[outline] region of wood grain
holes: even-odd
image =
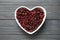
[[[0,0],[0,40],[60,40],[60,0],[37,0],[39,1],[35,0]],[[14,16],[14,12],[17,7],[19,7],[20,6],[26,6],[30,8],[31,8],[35,6],[41,6],[45,8],[47,12],[47,18],[44,24],[41,28],[42,29],[40,29],[35,33],[33,35],[29,35],[22,30],[18,25],[15,20]]]
[[[0,39],[3,40],[59,40],[60,39],[60,35],[0,35]]]
[[[58,2],[56,3],[60,2],[60,0],[37,0],[39,1],[35,0],[0,0],[0,2],[5,2],[10,3],[15,2],[19,3],[17,2],[36,2],[34,3],[39,2],[41,2],[46,3],[44,2],[50,3],[48,2],[52,3],[56,2],[54,3]]]
[[[13,5],[8,6],[9,4],[5,6],[1,6],[3,7],[0,6],[0,7],[1,11],[0,9],[0,19],[15,19],[14,16],[15,9],[19,6]],[[42,6],[46,9],[47,13],[47,19],[60,19],[60,6]],[[33,7],[35,6],[31,6],[31,9]],[[30,7],[30,6],[26,6],[29,7]]]
[[[55,0],[55,1],[50,0],[52,1],[45,0],[47,1],[44,0],[39,2],[31,1],[33,2],[22,2],[18,1],[20,2],[11,1],[13,2],[9,1],[5,0],[7,1],[0,1],[0,19],[15,19],[14,16],[15,9],[20,6],[24,6],[23,5],[28,7],[31,8],[35,6],[41,6],[45,8],[47,12],[47,19],[60,19],[59,15],[60,17],[60,5],[59,1]],[[44,3],[43,4],[43,2],[44,2]]]
[[[0,20],[0,34],[26,34],[18,25],[15,20]],[[46,21],[42,27],[40,27],[42,28],[35,33],[38,34],[49,34],[47,35],[52,34],[54,35],[55,33],[56,35],[59,34],[60,34],[59,30],[60,32],[60,20],[46,20]]]

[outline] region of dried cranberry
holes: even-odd
[[[16,16],[19,22],[24,29],[30,32],[34,32],[32,31],[36,30],[43,20],[44,16],[44,13],[42,9],[40,8],[35,8],[34,10],[30,11],[28,9],[21,7],[23,8],[20,8],[18,9],[16,14],[18,15]]]

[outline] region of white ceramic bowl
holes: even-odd
[[[14,17],[15,16],[16,21],[20,28],[24,30],[26,33],[31,34],[35,33],[38,29],[40,29],[44,22],[46,18],[46,12],[45,8],[44,8],[41,6],[36,6],[31,9],[27,8],[29,7],[23,6],[21,6],[16,9],[14,15],[15,13]],[[21,8],[22,7],[26,8],[31,11],[32,10],[36,8],[40,8],[44,11],[44,15],[45,15],[42,22],[36,30],[32,32],[29,32],[24,29],[18,21],[18,19],[16,17],[16,13],[19,8]]]

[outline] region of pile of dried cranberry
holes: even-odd
[[[23,8],[20,8],[18,9],[16,14],[18,15],[16,16],[19,22],[24,29],[30,32],[34,32],[32,31],[36,30],[43,20],[44,16],[44,13],[42,9],[40,8],[36,8],[30,11],[28,9],[21,7]]]

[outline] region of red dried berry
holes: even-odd
[[[30,32],[34,32],[32,31],[36,30],[43,20],[44,16],[44,13],[42,9],[40,8],[35,8],[34,10],[30,11],[28,9],[21,7],[23,8],[20,8],[18,9],[16,14],[18,15],[16,16],[19,22],[24,29]]]

